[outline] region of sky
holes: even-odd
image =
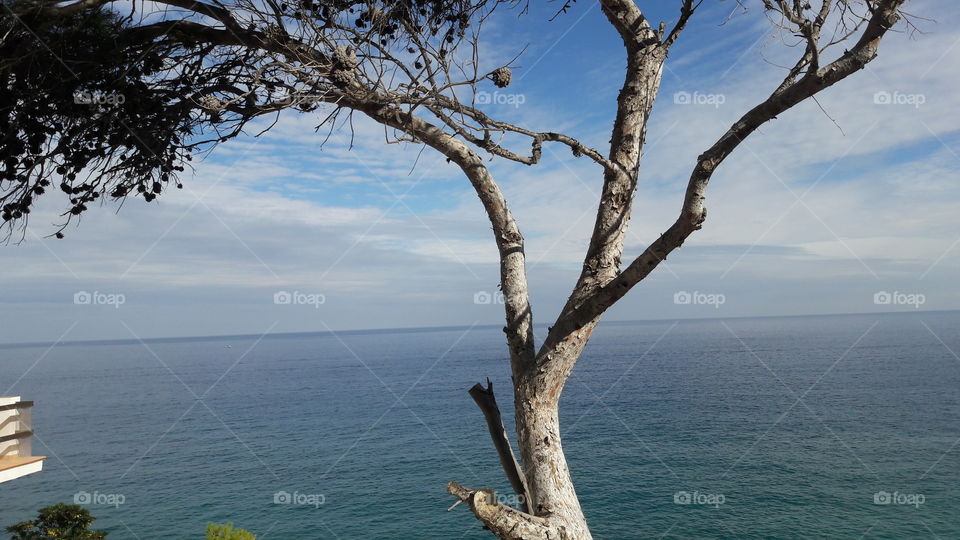
[[[63,240],[50,239],[60,206],[42,206],[34,212],[24,242],[0,247],[0,343],[67,341],[486,324],[501,324],[504,316],[496,294],[499,279],[496,248],[479,200],[462,174],[435,152],[409,144],[385,144],[382,128],[356,116],[352,150],[348,130],[338,130],[327,143],[315,130],[320,114],[289,113],[267,134],[236,139],[215,149],[183,177],[185,189],[168,192],[150,204],[138,199],[91,209]],[[960,128],[956,118],[960,103],[960,6],[953,0],[909,0],[907,6],[921,32],[898,31],[884,38],[878,58],[861,72],[792,109],[751,136],[717,169],[707,194],[708,219],[701,230],[606,315],[609,321],[960,309],[956,279],[960,265]],[[773,91],[798,49],[776,31],[755,0],[742,13],[733,1],[706,0],[671,52],[650,124],[624,260],[631,260],[675,220],[695,157],[710,146],[738,117]],[[487,22],[481,52],[484,66],[492,68],[522,52],[509,88],[482,87],[491,99],[483,108],[491,115],[538,131],[562,131],[602,150],[607,142],[625,62],[621,43],[594,2],[582,1],[550,23],[556,3],[535,4],[528,15],[503,9]],[[576,280],[592,226],[602,180],[600,167],[560,146],[547,145],[541,163],[532,167],[492,159],[489,163],[524,234],[534,317],[537,324],[551,324]],[[638,0],[650,20],[675,20],[678,2]]]

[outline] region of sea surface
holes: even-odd
[[[0,348],[0,393],[34,400],[35,453],[48,456],[43,472],[0,485],[0,526],[32,518],[38,508],[58,502],[84,501],[110,539],[201,539],[206,523],[231,521],[265,539],[491,539],[463,505],[447,511],[453,500],[444,490],[450,480],[511,495],[480,414],[465,390],[489,376],[513,434],[508,364],[499,326],[397,331],[201,339]],[[588,520],[597,539],[668,538],[960,538],[960,312],[648,322],[600,324],[563,395],[563,443]]]

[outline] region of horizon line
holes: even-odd
[[[489,329],[503,326],[500,324],[476,324],[470,325],[432,326],[330,330],[290,332],[259,334],[255,333],[202,335],[192,336],[174,336],[143,338],[116,338],[57,341],[21,342],[0,342],[0,349],[65,346],[122,345],[126,344],[225,340],[238,340],[252,338],[264,339],[346,334],[351,335],[366,334],[413,333],[435,331],[460,330],[471,328]],[[903,314],[938,313],[960,312],[960,309],[946,309],[942,310],[928,310],[873,312],[821,313],[784,315],[747,315],[743,316],[640,319],[609,320],[600,323],[610,325],[696,321],[742,319],[763,319],[874,315],[881,316]],[[534,328],[547,326],[551,323],[535,323]]]

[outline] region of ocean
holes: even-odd
[[[84,502],[111,539],[201,539],[207,522],[232,522],[264,539],[491,539],[463,505],[447,510],[454,501],[444,490],[449,480],[510,494],[480,413],[465,390],[488,377],[494,382],[509,433],[513,434],[509,366],[499,326],[170,340],[0,347],[0,392],[34,401],[34,453],[48,456],[42,472],[0,485],[0,526],[32,518],[39,508],[59,502]],[[562,396],[563,444],[594,538],[960,538],[960,312],[922,312],[899,314],[601,323]]]

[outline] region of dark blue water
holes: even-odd
[[[464,506],[446,512],[453,499],[443,491],[448,480],[509,492],[480,416],[465,390],[487,376],[497,382],[505,419],[511,420],[507,363],[500,328],[468,329],[186,341],[0,349],[0,392],[11,394],[34,400],[35,453],[49,455],[43,472],[0,485],[0,524],[5,526],[32,517],[38,508],[87,492],[106,502],[122,494],[123,504],[88,506],[112,539],[201,538],[207,521],[232,521],[266,539],[361,538],[488,538]],[[960,538],[960,357],[960,313],[909,314],[606,324],[599,328],[565,392],[563,404],[564,447],[595,538]],[[275,504],[277,492],[295,493],[300,504]],[[889,492],[892,504],[874,504],[875,493]]]

